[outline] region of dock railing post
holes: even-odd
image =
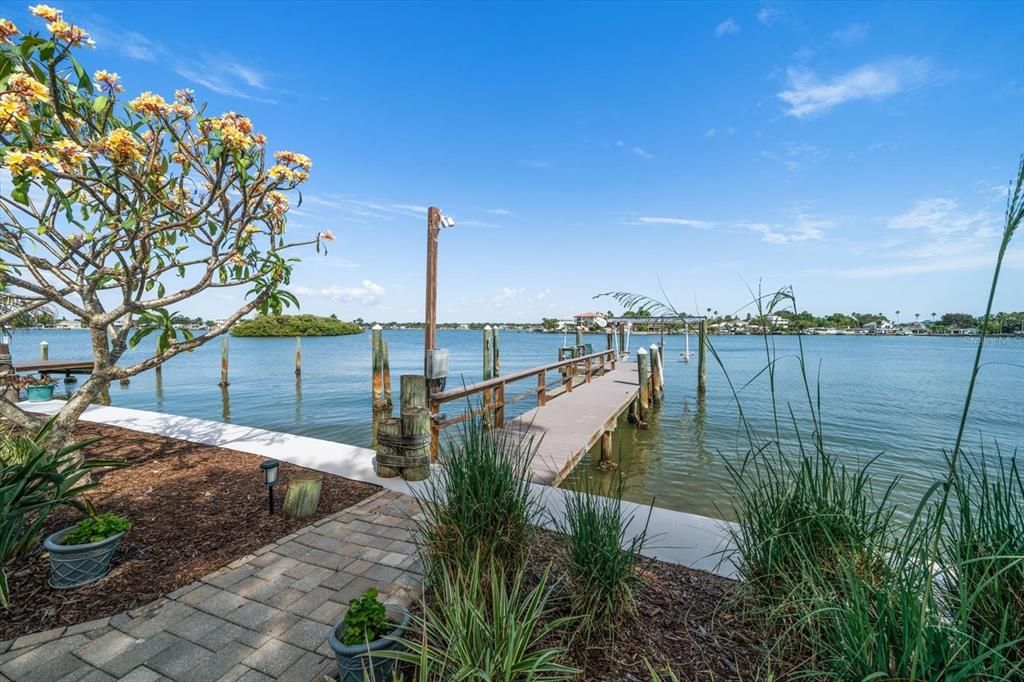
[[[543,407],[546,403],[546,372],[540,371],[537,375],[537,407]]]

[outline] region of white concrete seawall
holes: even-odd
[[[83,420],[274,458],[300,466],[370,483],[406,494],[415,494],[415,488],[423,483],[410,483],[400,479],[384,479],[375,475],[372,462],[375,452],[371,449],[319,439],[244,426],[141,410],[107,406],[90,406],[83,416]],[[727,577],[735,577],[735,567],[724,558],[732,550],[727,531],[728,522],[692,514],[655,507],[650,509],[646,555],[661,560],[715,573]],[[568,491],[532,483],[548,515],[556,518],[561,516]],[[19,408],[51,415],[59,410],[64,402],[55,400],[43,403],[20,403]],[[648,507],[628,503],[634,516],[631,533],[638,533],[648,517]]]

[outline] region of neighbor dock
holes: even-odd
[[[92,360],[37,360],[33,361],[17,362],[13,364],[15,372],[37,372],[43,374],[89,374],[93,372],[94,364]]]

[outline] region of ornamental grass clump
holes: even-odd
[[[477,418],[463,423],[456,436],[442,444],[440,464],[435,473],[416,494],[422,513],[418,535],[431,577],[436,570],[455,571],[468,568],[477,561],[510,567],[519,565],[525,557],[536,534],[536,525],[541,509],[530,485],[530,465],[536,449],[532,439],[508,430],[487,430]]]
[[[596,633],[608,634],[621,618],[636,613],[634,589],[641,581],[638,571],[646,560],[641,555],[647,541],[647,530],[651,507],[640,530],[629,537],[629,531],[634,522],[634,512],[623,506],[622,497],[626,478],[618,472],[610,496],[603,496],[591,489],[587,482],[580,491],[566,492],[564,517],[554,519],[554,525],[563,536],[566,548],[572,613],[578,617],[579,631],[586,637]]]
[[[580,672],[566,663],[566,648],[560,643],[568,637],[573,621],[572,617],[557,617],[553,614],[550,597],[549,573],[545,571],[531,588],[528,584],[523,566],[511,568],[477,555],[467,564],[455,572],[441,572],[433,584],[422,614],[413,614],[411,631],[417,636],[404,639],[405,651],[381,651],[377,657],[398,659],[416,667],[415,679],[424,682],[459,680],[503,680],[509,682],[532,680],[560,680],[574,678]]]

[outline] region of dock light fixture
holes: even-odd
[[[264,483],[268,490],[269,512],[272,515],[274,511],[274,487],[278,481],[279,466],[280,462],[275,459],[268,459],[259,464],[264,476]]]

